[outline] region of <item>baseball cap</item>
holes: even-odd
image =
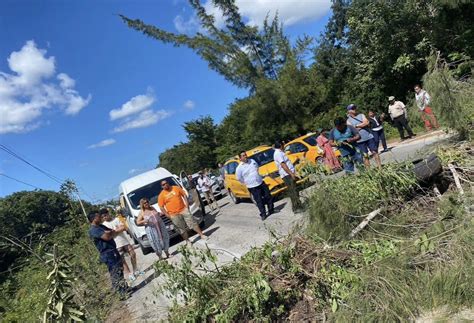
[[[395,99],[395,97],[393,96],[389,96],[388,99],[388,101],[394,101]]]
[[[354,110],[358,107],[354,104],[351,104],[346,107],[346,108],[349,112],[349,110]]]

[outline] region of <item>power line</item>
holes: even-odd
[[[0,144],[0,149],[1,149],[16,158],[27,164],[45,175],[49,178],[56,182],[60,184],[62,184],[64,181],[57,177],[42,169],[37,166],[34,165],[30,162],[16,153],[11,149],[2,144]]]
[[[37,189],[41,190],[42,189],[36,186],[25,182],[20,180],[7,175],[3,173],[0,173],[0,175],[4,176],[5,177],[15,181],[23,184],[34,188]]]

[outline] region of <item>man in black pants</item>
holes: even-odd
[[[292,209],[294,213],[302,211],[302,207],[298,192],[296,186],[296,179],[297,179],[294,165],[292,163],[286,155],[281,149],[282,148],[281,141],[276,141],[273,147],[275,148],[274,157],[274,161],[278,169],[279,174],[287,186],[287,191],[292,203]]]
[[[117,250],[114,238],[120,233],[126,230],[125,226],[120,226],[115,230],[110,229],[102,224],[103,220],[99,212],[95,211],[88,214],[88,219],[91,224],[89,231],[89,235],[93,241],[100,254],[100,261],[107,265],[113,288],[120,293],[122,297],[127,297],[128,288],[123,276],[123,267],[122,258]]]
[[[274,213],[274,207],[273,200],[268,187],[259,173],[259,166],[255,160],[248,158],[246,152],[242,151],[239,156],[241,162],[236,169],[236,176],[239,181],[247,187],[253,198],[260,212],[260,216],[263,221],[271,214]],[[268,213],[266,212],[265,205],[268,207]]]
[[[388,98],[389,102],[389,107],[388,111],[395,127],[398,129],[401,140],[410,139],[414,136],[416,136],[412,131],[408,123],[407,117],[407,113],[405,105],[400,101],[396,101],[394,96],[391,96]],[[408,137],[404,137],[404,129],[406,129],[408,133]]]

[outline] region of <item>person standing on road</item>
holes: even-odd
[[[145,274],[137,269],[136,255],[133,247],[125,232],[126,230],[118,234],[114,239],[117,249],[122,259],[123,266],[123,270],[125,275],[129,280],[131,282],[135,281],[138,275]],[[122,226],[125,227],[118,217],[114,219],[107,208],[102,208],[99,212],[105,222],[101,223],[108,228],[114,230]],[[129,255],[133,271],[131,271],[127,263],[125,258],[125,254]]]
[[[268,187],[259,173],[259,166],[255,160],[249,159],[245,151],[242,151],[239,155],[240,161],[241,161],[237,167],[236,174],[237,179],[248,188],[260,212],[261,219],[264,220],[274,212],[274,207],[273,200]],[[265,205],[268,209],[268,213],[266,212]]]
[[[388,97],[389,105],[388,111],[393,122],[399,133],[401,140],[410,139],[415,135],[409,125],[407,119],[407,111],[405,105],[400,101],[396,101],[394,96]],[[406,129],[408,133],[408,137],[404,137],[404,129]]]
[[[373,110],[369,110],[368,114],[369,118],[368,117],[369,123],[369,127],[374,138],[375,143],[378,150],[381,141],[383,148],[382,153],[384,153],[389,151],[387,145],[385,137],[384,129],[383,124],[385,115],[383,113],[379,116],[377,116]]]
[[[123,276],[123,267],[122,258],[117,249],[114,239],[121,233],[125,231],[125,227],[123,225],[119,225],[115,230],[110,229],[102,224],[103,223],[103,219],[98,211],[93,211],[87,216],[90,223],[89,234],[99,252],[99,258],[101,262],[107,265],[113,288],[124,297],[127,296],[128,288]]]
[[[332,146],[330,145],[327,132],[327,129],[322,129],[318,130],[319,134],[316,140],[317,144],[324,152],[324,162],[327,167],[332,171],[336,171],[341,169],[341,164],[335,154]]]
[[[347,125],[347,121],[343,117],[339,117],[334,120],[335,127],[330,131],[329,138],[330,145],[338,147],[341,153],[343,164],[344,170],[348,173],[354,173],[354,164],[363,164],[362,155],[356,147],[356,142],[360,139],[360,135],[356,128],[350,125]]]
[[[381,162],[380,157],[378,153],[378,147],[374,140],[374,136],[370,133],[369,122],[365,116],[365,115],[361,113],[357,114],[357,107],[354,103],[347,106],[348,115],[347,124],[353,126],[358,130],[360,135],[360,139],[356,143],[357,147],[363,155],[363,160],[366,167],[370,168],[369,151],[371,152],[376,163],[377,167],[381,168]]]
[[[276,141],[273,146],[275,150],[273,158],[278,170],[280,176],[287,186],[287,190],[291,200],[292,206],[293,213],[302,212],[302,206],[296,186],[296,182],[297,178],[295,168],[294,166],[287,156],[282,150],[281,141]]]
[[[203,193],[206,200],[211,210],[212,211],[216,209],[219,210],[219,206],[215,197],[212,190],[212,182],[208,175],[203,173],[205,172],[200,170],[199,175],[197,182],[199,190]]]
[[[161,181],[162,190],[158,198],[158,204],[162,213],[170,219],[184,240],[188,243],[190,243],[188,236],[188,229],[192,229],[197,232],[202,240],[207,240],[207,237],[204,235],[199,226],[194,219],[189,209],[188,200],[187,196],[183,189],[177,186],[172,186],[165,180]]]
[[[163,259],[162,254],[163,250],[166,256],[165,259],[170,258],[169,249],[169,241],[170,239],[168,231],[160,215],[154,207],[150,205],[149,200],[145,198],[141,198],[139,203],[141,211],[140,212],[136,222],[140,226],[145,225],[147,236],[153,249],[160,260]]]
[[[434,128],[436,129],[440,127],[435,116],[430,106],[429,106],[431,99],[430,95],[426,91],[422,89],[421,85],[417,84],[414,87],[416,103],[420,112],[420,115],[424,123],[426,131],[430,131]]]

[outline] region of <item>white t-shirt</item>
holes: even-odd
[[[295,173],[295,169],[294,166],[285,153],[280,149],[275,149],[274,156],[274,160],[277,166],[279,174],[281,178],[285,177],[289,175],[283,168],[280,163],[285,163],[288,167],[291,172]]]
[[[117,248],[120,248],[127,245],[130,245],[131,243],[127,236],[125,232],[120,232],[114,239]],[[116,218],[111,221],[104,221],[102,224],[110,229],[114,230],[122,224],[118,218]]]
[[[241,183],[245,184],[247,188],[251,188],[256,187],[262,184],[263,180],[262,176],[259,173],[259,166],[255,160],[249,158],[247,163],[241,162],[238,166],[236,170],[236,177]]]
[[[198,183],[199,189],[203,192],[208,192],[210,189],[212,185],[211,180],[206,176],[201,177],[203,178],[199,177],[198,179]]]

